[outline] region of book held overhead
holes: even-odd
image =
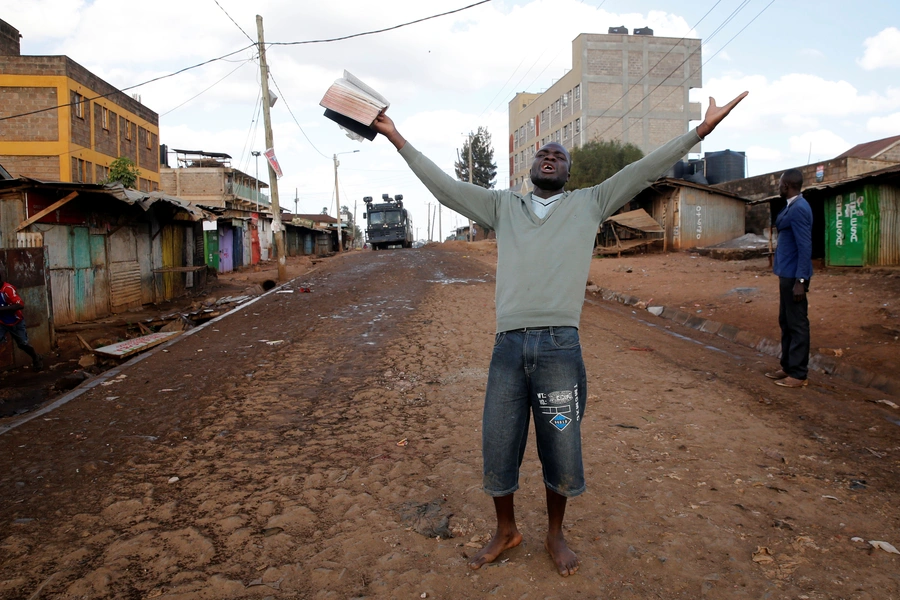
[[[343,77],[339,78],[329,87],[319,104],[325,108],[325,116],[334,121],[346,131],[349,137],[362,141],[363,138],[371,140],[378,134],[371,126],[377,116],[391,104],[384,97],[345,69]]]

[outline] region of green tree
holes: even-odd
[[[140,171],[134,162],[129,157],[121,156],[111,162],[108,176],[104,183],[120,183],[127,188],[134,188],[140,175]]]
[[[576,189],[593,186],[603,182],[627,165],[642,158],[644,153],[637,147],[632,144],[623,144],[618,141],[591,141],[571,151],[572,162],[569,180],[566,185],[566,189]]]
[[[494,153],[491,143],[491,136],[485,127],[479,126],[477,132],[471,133],[464,143],[462,148],[458,153],[458,159],[454,165],[457,178],[461,181],[469,182],[469,144],[471,139],[473,172],[472,183],[488,189],[494,188],[497,168],[494,158]]]

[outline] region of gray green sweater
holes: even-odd
[[[509,190],[490,190],[453,179],[408,143],[399,151],[414,173],[443,205],[477,222],[490,227],[496,231],[498,254],[495,297],[496,305],[496,326],[498,332],[527,327],[564,326],[578,327],[595,239],[599,224],[663,174],[701,140],[694,130],[669,142],[597,186],[568,192],[554,205],[544,219],[538,219],[531,207],[531,199]]]

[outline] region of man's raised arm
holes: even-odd
[[[390,118],[383,111],[376,119],[372,126],[377,132],[385,136],[398,150],[402,149],[406,142],[405,138],[398,132],[391,118]]]
[[[745,91],[723,107],[717,107],[714,97],[709,97],[709,105],[703,122],[697,127],[697,131],[701,138],[704,138],[711,133],[720,122],[730,113],[733,108],[747,96],[749,92]]]

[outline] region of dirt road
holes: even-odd
[[[625,307],[591,300],[584,308],[581,331],[590,388],[583,440],[589,491],[569,504],[567,537],[583,562],[577,575],[559,578],[542,547],[545,513],[540,469],[532,442],[523,465],[517,512],[525,542],[476,573],[464,565],[493,529],[491,501],[480,490],[480,411],[493,334],[493,275],[483,261],[451,249],[430,247],[418,250],[344,254],[287,287],[294,293],[272,293],[112,376],[72,402],[0,435],[0,598],[564,598],[900,598],[900,555],[873,548],[869,540],[900,544],[897,411],[876,401],[885,396],[826,378],[803,390],[781,390],[761,377],[776,361],[722,340],[694,342],[678,325],[654,323]]]

